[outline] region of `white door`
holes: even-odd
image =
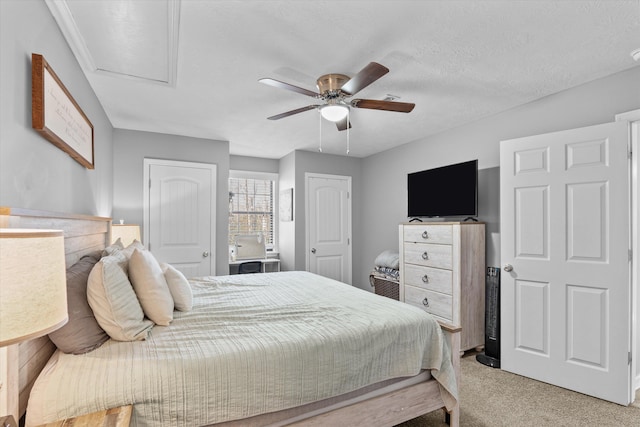
[[[501,365],[505,370],[624,405],[631,403],[630,346],[630,209],[628,143],[627,123],[612,123],[501,142],[500,152],[501,250],[503,269],[501,289]]]
[[[350,198],[351,186],[351,177],[313,174],[306,174],[306,194],[307,204],[306,213],[307,243],[306,247],[307,251],[306,263],[308,271],[346,283],[351,284],[352,267],[351,262],[351,202]]]
[[[145,244],[159,261],[169,263],[189,277],[211,275],[215,270],[215,211],[216,165],[206,164],[145,159],[145,186],[146,192],[145,199],[148,203],[144,227]]]

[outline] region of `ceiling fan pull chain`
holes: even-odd
[[[319,123],[319,146],[318,150],[321,154],[322,152],[322,116],[320,113],[320,111],[318,111]]]
[[[347,116],[347,149],[346,154],[348,155],[350,152],[350,112],[348,109]]]

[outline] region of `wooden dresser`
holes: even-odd
[[[476,222],[400,223],[399,230],[400,277],[400,300],[423,309],[443,321],[461,327],[461,351],[484,347],[485,268],[485,224]]]

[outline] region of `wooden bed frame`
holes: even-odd
[[[318,415],[313,415],[293,424],[297,426],[346,425],[392,426],[438,409],[444,409],[444,404],[438,383],[431,379],[427,381]],[[67,267],[72,265],[84,255],[93,251],[103,248],[110,243],[111,218],[0,207],[0,228],[39,228],[64,230],[65,239],[65,250]],[[6,383],[9,394],[15,396],[17,388],[19,397],[18,402],[7,396],[9,408],[16,407],[15,413],[21,417],[25,414],[29,394],[35,380],[55,350],[53,343],[46,336],[8,347],[7,356]],[[453,364],[458,384],[460,383],[460,328],[445,325],[441,325],[450,346]],[[457,427],[459,423],[459,403],[448,414],[451,426]],[[242,420],[219,424],[215,426],[235,426],[246,425]],[[252,418],[259,423],[260,416]]]
[[[80,215],[74,215],[14,208],[0,207],[0,228],[19,228],[52,229],[63,230],[65,239],[65,258],[67,267],[71,266],[87,253],[104,248],[109,241],[111,218]],[[29,394],[35,380],[55,350],[55,345],[45,336],[20,343],[7,348],[7,365],[5,373],[8,392],[7,399],[8,412],[22,417],[26,411]]]

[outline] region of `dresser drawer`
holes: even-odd
[[[414,265],[410,264],[405,264],[404,275],[404,283],[408,285],[414,286],[450,295],[452,294],[453,278],[453,274],[451,270],[440,269]]]
[[[404,246],[404,262],[407,263],[446,269],[452,269],[452,246],[441,244],[428,244],[407,242]]]
[[[409,242],[420,242],[429,243],[452,244],[453,238],[453,231],[452,226],[440,225],[417,225],[415,226],[405,226],[403,240]]]
[[[452,322],[453,315],[452,306],[452,296],[431,291],[411,286],[405,286],[404,302],[423,309],[429,313]]]

